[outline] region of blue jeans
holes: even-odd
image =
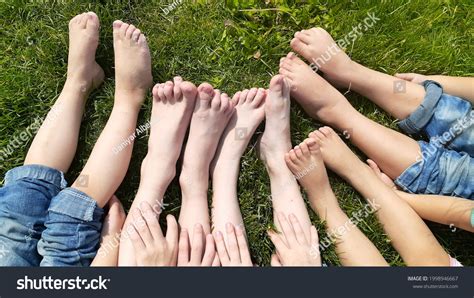
[[[474,114],[471,103],[463,99],[443,93],[442,87],[438,83],[431,81],[425,81],[424,85],[426,92],[425,98],[419,108],[399,123],[400,128],[408,134],[423,136],[429,138],[429,142],[420,141],[420,155],[418,160],[401,174],[396,180],[396,184],[406,191],[414,193],[436,194],[462,197],[474,200],[473,190],[474,186]]]
[[[0,188],[0,252],[0,266],[89,266],[98,248],[102,223],[103,210],[97,206],[96,202],[85,194],[73,188],[68,188],[62,172],[40,165],[29,165],[15,168],[7,172],[4,187]]]

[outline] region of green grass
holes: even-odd
[[[160,8],[165,8],[171,1],[138,1],[102,0],[93,4],[79,1],[7,1],[1,3],[0,60],[0,148],[7,146],[12,136],[17,135],[32,123],[36,117],[44,117],[56,99],[65,80],[68,36],[67,25],[70,18],[79,13],[90,10],[98,14],[102,22],[101,39],[97,59],[106,72],[106,82],[89,99],[80,135],[80,143],[75,159],[67,177],[70,182],[76,177],[85,163],[111,111],[114,87],[113,70],[112,23],[115,18],[134,23],[147,35],[152,53],[154,80],[163,82],[178,74],[198,84],[207,81],[230,94],[249,87],[267,86],[271,76],[278,72],[279,59],[290,51],[289,43],[295,31],[315,26],[323,26],[337,39],[343,37],[371,11],[381,20],[346,50],[354,59],[374,69],[389,73],[411,71],[429,74],[474,76],[473,42],[474,28],[473,16],[474,6],[470,0],[448,1],[330,1],[325,5],[317,5],[318,1],[261,1],[211,1],[203,4],[185,1],[166,16]],[[242,160],[241,173],[239,180],[239,198],[254,261],[260,265],[268,265],[273,247],[265,231],[271,224],[272,212],[268,177],[262,163],[257,159],[254,148],[255,138]],[[466,265],[474,265],[474,235],[463,231],[451,232],[448,227],[430,224],[434,233],[446,249]],[[136,143],[130,169],[117,194],[128,208],[132,201],[139,183],[139,167],[147,149],[147,136],[142,136]],[[393,248],[374,216],[370,216],[358,225],[392,265],[403,265],[401,258]],[[335,175],[330,174],[333,187],[345,211],[350,215],[364,207],[364,201],[356,191]],[[310,118],[295,104],[292,108],[292,139],[294,144],[301,142],[309,132],[322,125]],[[368,100],[351,93],[348,97],[357,109],[371,119],[396,129],[393,119],[377,108]],[[0,165],[1,178],[10,169],[22,164],[29,145],[25,144]],[[179,214],[180,190],[175,180],[164,198],[169,204],[164,213]],[[323,258],[327,263],[338,265],[338,260],[333,246],[323,252]],[[146,122],[150,112],[150,98],[148,98],[139,119],[139,125]],[[324,225],[311,210],[311,217],[324,238]],[[259,127],[257,135],[261,134],[263,127]]]

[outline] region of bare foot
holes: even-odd
[[[198,181],[202,181],[203,177],[208,177],[210,164],[215,155],[218,143],[223,132],[234,112],[234,104],[230,99],[227,94],[223,94],[218,90],[214,90],[212,86],[206,83],[202,83],[198,88],[198,94],[191,120],[189,136],[184,154],[182,172],[180,178],[180,183],[183,191],[190,190],[189,188],[199,188],[198,185],[205,187]],[[205,186],[207,193],[207,183]]]
[[[314,117],[326,123],[332,123],[333,119],[333,115],[339,115],[342,108],[351,108],[349,103],[345,97],[325,80],[315,72],[304,62],[293,53],[289,53],[286,58],[282,58],[280,64],[280,73],[287,78],[291,85],[291,94],[310,116]]]
[[[312,138],[318,142],[323,158],[325,165],[338,174],[343,177],[347,176],[348,171],[351,171],[351,167],[362,162],[350,149],[342,140],[332,128],[328,127],[323,127],[310,133],[309,137]]]
[[[152,84],[151,63],[151,57],[146,38],[134,25],[130,25],[119,20],[113,23],[114,46],[115,58],[116,91],[139,95],[143,96]]]
[[[296,146],[285,155],[285,160],[289,168],[300,183],[307,192],[321,193],[325,193],[329,191],[332,191],[327,174],[319,146],[314,138],[308,138],[299,145]]]
[[[66,85],[72,85],[81,91],[87,93],[94,88],[97,88],[102,82],[104,78],[104,73],[101,67],[96,63],[95,58],[96,50],[98,46],[99,38],[99,29],[100,25],[99,20],[96,14],[92,12],[88,12],[75,16],[69,23],[69,50],[68,61],[67,80]]]
[[[125,212],[121,203],[118,198],[114,195],[109,201],[107,205],[108,209],[108,213],[104,220],[101,235],[100,247],[95,258],[90,266],[117,266],[118,262],[120,235],[126,216]]]
[[[274,163],[284,163],[284,155],[291,149],[290,128],[290,87],[284,76],[278,75],[272,78],[265,105],[265,113],[266,121],[265,130],[260,141],[259,151],[260,157],[265,163],[270,169]]]
[[[348,81],[344,79],[354,66],[353,62],[349,57],[337,44],[328,32],[321,28],[313,28],[308,30],[304,30],[295,33],[295,37],[291,42],[291,48],[302,56],[311,64],[313,69],[317,69],[322,71],[327,79],[337,86],[347,86]]]
[[[185,81],[179,76],[174,78],[174,82],[169,81],[161,84],[156,84],[153,90],[153,104],[152,113],[150,121],[151,130],[148,145],[148,152],[142,164],[141,171],[140,192],[146,192],[146,197],[153,198],[158,198],[163,190],[167,188],[172,179],[174,178],[176,169],[176,163],[180,155],[185,134],[189,126],[197,95],[197,89],[195,85],[190,82]]]
[[[216,157],[213,161],[212,169],[220,160],[239,160],[243,154],[250,140],[259,124],[262,122],[265,115],[264,104],[266,96],[266,90],[262,88],[252,88],[252,89],[237,92],[233,97],[232,101],[234,104],[236,110],[225,129],[218,146]]]

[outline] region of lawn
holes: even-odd
[[[0,149],[8,145],[12,137],[20,134],[38,117],[44,117],[59,94],[65,78],[67,64],[68,22],[74,15],[86,11],[95,11],[102,21],[101,37],[97,58],[106,73],[105,84],[90,96],[82,125],[78,151],[67,177],[68,181],[73,181],[84,165],[111,111],[114,91],[112,32],[112,22],[117,19],[133,23],[147,35],[152,54],[154,81],[163,82],[178,74],[197,84],[206,81],[230,94],[249,87],[266,87],[272,75],[278,73],[279,59],[290,51],[289,43],[295,31],[316,26],[324,27],[337,39],[343,37],[372,12],[380,20],[346,49],[352,58],[374,69],[389,73],[413,71],[428,74],[446,74],[458,76],[474,76],[473,40],[474,34],[474,3],[469,0],[449,1],[420,0],[406,1],[281,1],[173,1],[104,0],[91,3],[79,1],[21,1],[7,0],[0,3],[0,53]],[[273,247],[265,231],[272,223],[269,180],[262,162],[258,160],[254,147],[256,138],[264,130],[261,126],[242,160],[239,182],[239,198],[254,262],[259,265],[268,265]],[[463,264],[474,266],[474,234],[431,223],[430,227],[444,247]],[[147,135],[141,135],[135,145],[132,161],[128,173],[117,194],[128,209],[139,185],[139,168],[147,149]],[[393,248],[375,217],[371,215],[359,223],[359,227],[377,247],[391,265],[403,265],[403,261]],[[330,174],[332,185],[344,209],[350,216],[365,206],[364,199],[352,188],[335,175]],[[322,125],[307,116],[295,103],[292,108],[292,144],[300,143],[312,130]],[[357,109],[368,117],[396,130],[396,121],[367,100],[351,92],[346,95]],[[31,140],[24,143],[0,164],[1,184],[8,170],[22,164]],[[176,178],[165,197],[166,207],[165,213],[180,214],[180,191]],[[333,245],[322,252],[324,262],[333,265],[339,264]],[[138,125],[146,123],[150,113],[151,103],[149,96],[140,116]],[[311,210],[311,218],[324,238],[324,225]]]

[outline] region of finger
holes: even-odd
[[[285,237],[289,248],[297,244],[295,233],[292,226],[290,224],[287,220],[286,216],[282,213],[279,213],[278,218],[280,225],[281,228]]]
[[[279,259],[276,254],[273,254],[271,258],[271,266],[274,267],[281,267],[282,265]]]
[[[191,251],[191,257],[190,261],[192,265],[198,266],[201,265],[202,261],[204,244],[203,241],[203,229],[201,224],[196,224],[194,228],[192,244]]]
[[[214,239],[211,233],[206,236],[206,246],[202,262],[202,266],[210,267],[213,263],[216,253]]]
[[[233,224],[227,222],[226,227],[227,237],[228,251],[230,259],[232,263],[240,263],[240,257],[239,248],[237,243],[237,239],[235,233]]]
[[[220,262],[222,265],[223,266],[227,266],[230,264],[230,260],[227,252],[223,236],[221,232],[219,231],[217,231],[214,236],[215,242],[217,248],[217,252],[219,257]]]
[[[246,237],[245,236],[244,232],[240,225],[234,228],[237,236],[237,240],[239,248],[241,263],[244,265],[251,265],[252,263],[250,254]]]
[[[221,265],[220,260],[218,254],[215,254],[214,261],[213,259],[212,267],[220,267]]]
[[[158,220],[157,215],[153,210],[151,206],[146,202],[142,202],[140,205],[140,209],[141,209],[143,214],[146,221],[146,223],[152,235],[153,239],[161,241],[165,240]]]
[[[183,266],[188,264],[189,260],[189,236],[187,230],[183,228],[181,231],[179,240],[178,257],[178,266]]]
[[[300,223],[297,218],[294,214],[292,214],[289,216],[291,224],[295,233],[296,239],[297,240],[299,244],[308,244],[308,241],[302,228]]]
[[[282,251],[288,248],[288,247],[286,244],[278,234],[273,231],[268,231],[268,234],[277,251]]]
[[[416,76],[416,74],[414,73],[399,73],[395,74],[395,78],[396,77],[400,79],[408,81],[412,81]]]
[[[174,216],[169,214],[166,218],[167,222],[167,226],[166,239],[168,243],[169,244],[174,246],[172,247],[176,247],[178,243],[178,224]]]
[[[142,239],[146,246],[151,246],[153,243],[153,238],[146,222],[139,208],[135,208],[132,212],[133,219],[132,223],[136,230],[140,235],[141,239]]]
[[[131,240],[135,253],[139,253],[141,251],[145,250],[146,247],[145,244],[140,236],[138,232],[132,224],[129,229],[126,230],[129,231],[130,240]]]

